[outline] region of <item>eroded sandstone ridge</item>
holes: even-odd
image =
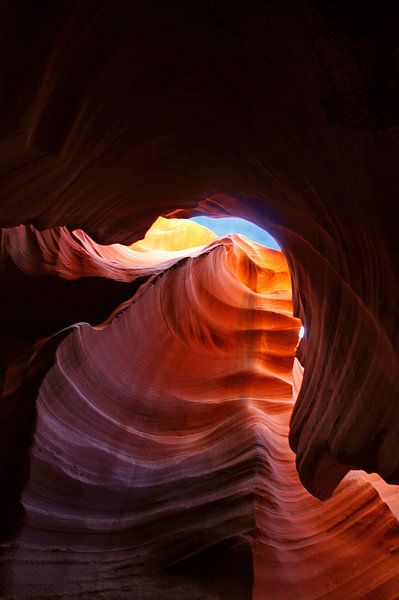
[[[41,229],[60,227],[81,228],[101,243],[130,243],[141,238],[158,215],[228,214],[251,218],[275,236],[289,261],[293,282],[295,312],[308,331],[300,347],[301,360],[309,366],[292,420],[290,438],[302,482],[313,494],[327,498],[350,467],[376,471],[391,483],[399,483],[399,435],[397,306],[399,298],[397,236],[394,213],[398,183],[398,125],[397,8],[377,16],[365,4],[360,12],[303,0],[282,6],[274,2],[214,3],[203,0],[178,7],[173,3],[160,3],[156,10],[121,2],[45,2],[40,6],[20,0],[2,4],[2,60],[5,97],[0,121],[1,185],[0,225],[7,227],[30,223]]]
[[[399,139],[398,7],[393,4],[388,11],[367,2],[359,9],[350,4],[301,0],[293,2],[214,2],[202,0],[137,7],[137,3],[102,0],[67,0],[35,2],[19,0],[0,3],[1,44],[0,161],[1,290],[0,375],[3,396],[0,411],[0,533],[9,542],[28,527],[20,500],[30,475],[29,458],[36,428],[36,400],[44,378],[50,375],[57,353],[88,329],[79,322],[100,326],[122,305],[128,309],[117,320],[129,319],[131,301],[152,279],[176,265],[175,278],[186,269],[177,255],[169,265],[151,260],[132,270],[126,249],[109,245],[137,243],[158,216],[229,215],[249,218],[272,233],[283,250],[292,275],[293,313],[304,324],[306,333],[295,353],[306,370],[289,426],[289,442],[295,454],[298,475],[305,488],[319,500],[331,497],[351,468],[378,473],[389,484],[399,484],[399,338],[398,334],[399,270],[397,222],[394,216],[397,206]],[[379,563],[364,574],[389,586],[390,568],[397,554],[383,532],[387,518],[381,517],[381,540],[369,550],[370,565]],[[369,480],[397,515],[397,489],[372,475]],[[245,563],[249,546],[238,542],[222,565]],[[356,593],[384,599],[392,593],[367,582],[372,592],[358,584]],[[357,530],[369,527],[368,511],[358,513]],[[341,546],[323,556],[326,563],[343,551]],[[329,512],[320,509],[320,520],[330,524]],[[215,557],[214,573],[224,572]],[[212,262],[210,256],[194,258],[202,263]],[[348,558],[353,570],[361,572],[361,567]],[[285,569],[281,555],[276,565]]]
[[[399,528],[395,500],[389,509],[365,475],[350,474],[328,502],[317,501],[303,488],[296,472],[294,455],[287,442],[293,403],[300,389],[303,370],[295,356],[300,321],[292,316],[291,283],[287,262],[280,251],[266,249],[236,234],[216,239],[211,232],[191,222],[159,219],[144,240],[129,247],[98,245],[81,232],[9,230],[9,240],[19,238],[20,244],[8,246],[14,260],[27,272],[57,272],[73,280],[77,264],[82,276],[100,275],[127,282],[140,277],[143,282],[131,298],[121,304],[100,324],[74,323],[55,351],[54,362],[42,380],[37,399],[37,418],[30,458],[30,473],[21,498],[27,517],[15,540],[4,546],[2,566],[7,591],[18,598],[88,597],[111,598],[222,598],[226,600],[314,598],[394,598],[399,585],[398,561]],[[37,250],[36,264],[23,258]],[[53,340],[42,339],[43,348]]]

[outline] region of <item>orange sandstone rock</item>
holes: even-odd
[[[399,540],[399,522],[366,477],[355,473],[342,483],[332,498],[322,504],[303,489],[295,469],[295,457],[288,444],[289,423],[294,402],[301,384],[303,370],[295,357],[300,321],[292,316],[290,274],[282,252],[266,249],[238,235],[221,237],[198,249],[197,241],[207,233],[191,222],[189,239],[185,222],[175,221],[162,244],[139,243],[140,251],[99,247],[84,236],[83,254],[102,271],[105,258],[119,252],[124,258],[118,268],[132,279],[145,263],[149,277],[132,297],[101,325],[77,324],[56,351],[55,362],[42,381],[37,401],[37,423],[31,455],[30,477],[21,499],[28,515],[17,540],[5,547],[5,556],[13,567],[6,572],[8,590],[17,597],[87,596],[159,598],[288,599],[338,598],[351,600],[369,597],[394,598],[399,584],[396,550]],[[166,225],[158,220],[147,240],[157,239],[157,227]],[[183,251],[182,246],[195,241],[194,247]],[[110,274],[119,266],[114,260]]]

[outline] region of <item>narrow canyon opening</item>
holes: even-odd
[[[20,1],[1,3],[1,33],[0,198],[0,598],[12,600],[397,600],[399,587],[399,338],[398,334],[399,270],[397,222],[399,90],[398,3],[388,11],[365,2],[358,7],[336,2],[231,2],[141,3],[100,0]],[[243,218],[265,229],[282,248],[264,248],[238,231],[200,229],[204,218]]]
[[[330,499],[321,504],[302,487],[288,438],[291,416],[302,382],[304,371],[296,355],[304,327],[293,315],[291,277],[287,261],[277,242],[258,227],[242,219],[174,218],[158,217],[142,239],[129,245],[100,245],[82,230],[57,229],[40,232],[32,226],[10,229],[6,241],[10,257],[4,273],[33,298],[37,287],[48,314],[41,320],[43,305],[31,303],[26,319],[34,329],[20,323],[21,348],[15,348],[16,359],[6,371],[2,397],[22,408],[36,398],[37,414],[27,413],[25,439],[29,446],[10,455],[21,473],[9,495],[19,530],[3,548],[4,564],[13,563],[13,571],[5,569],[6,586],[22,597],[28,589],[34,597],[47,598],[47,594],[108,593],[135,585],[150,600],[158,589],[165,588],[164,599],[184,593],[195,599],[205,594],[225,600],[263,597],[266,588],[271,597],[293,597],[303,572],[310,572],[315,553],[322,558],[319,569],[322,577],[346,571],[347,552],[331,553],[331,535],[317,531],[327,517],[335,536],[345,538],[351,532],[341,531],[341,507],[356,502],[351,511],[369,511],[373,529],[382,517],[386,527],[398,509],[398,488],[386,484],[377,476],[351,471]],[[369,549],[358,557],[364,564],[379,551],[365,532],[362,543]],[[18,306],[13,308],[5,295],[2,300],[10,315],[10,333],[18,322]],[[321,580],[306,578],[306,594],[316,593]],[[23,512],[16,516],[19,495]],[[94,298],[83,300],[87,289]]]
[[[397,487],[385,484],[378,476],[351,471],[330,499],[322,503],[309,494],[298,479],[295,455],[289,444],[290,419],[305,373],[296,355],[303,332],[301,321],[293,316],[291,276],[287,261],[277,242],[263,230],[243,219],[177,218],[158,217],[142,239],[130,244],[101,245],[81,230],[56,229],[39,232],[33,225],[16,227],[4,233],[8,255],[4,275],[33,299],[24,317],[26,322],[18,320],[19,306],[3,295],[3,308],[9,315],[9,334],[19,334],[10,365],[6,370],[2,394],[9,407],[18,406],[12,425],[19,431],[9,462],[19,473],[7,496],[3,518],[13,522],[12,538],[3,547],[2,569],[7,587],[18,596],[49,597],[53,594],[119,593],[125,585],[128,598],[134,586],[149,600],[162,588],[171,600],[182,594],[196,599],[205,594],[224,600],[264,597],[265,588],[272,597],[292,598],[304,573],[311,573],[315,555],[320,556],[319,576],[327,582],[331,572],[344,574],[352,548],[331,553],[331,535],[343,541],[357,532],[356,518],[345,530],[341,526],[341,506],[350,507],[351,514],[366,510],[372,531],[389,526],[399,507]],[[358,554],[361,568],[380,552],[366,531],[360,536],[368,551]],[[308,576],[304,585],[308,598],[319,589],[320,580]],[[319,529],[326,518],[330,523],[330,534]],[[326,585],[337,588],[335,580]]]
[[[255,583],[253,562],[265,561],[264,541],[258,532],[269,529],[269,506],[280,506],[284,491],[277,465],[289,462],[290,477],[295,474],[294,456],[288,445],[288,430],[292,404],[292,369],[301,321],[292,316],[290,271],[275,241],[268,237],[274,248],[268,248],[237,232],[219,236],[195,221],[159,217],[141,240],[129,245],[99,245],[80,229],[70,232],[65,228],[46,232],[20,227],[10,232],[9,249],[22,284],[31,293],[32,284],[48,290],[48,311],[58,318],[44,320],[48,329],[40,329],[40,320],[34,319],[36,329],[26,341],[27,347],[39,334],[41,342],[28,360],[35,366],[35,354],[55,345],[37,386],[37,413],[21,500],[25,515],[15,541],[6,546],[5,555],[20,567],[8,574],[8,584],[18,595],[30,590],[38,597],[45,597],[47,589],[77,594],[76,578],[86,560],[95,552],[105,561],[100,576],[90,558],[87,567],[87,586],[80,580],[78,585],[91,594],[94,581],[96,589],[108,589],[115,565],[129,581],[134,576],[140,586],[149,574],[156,582],[163,580],[173,598],[183,577],[186,586],[230,600],[235,593],[250,598],[255,585],[271,585],[267,569],[263,570],[266,581]],[[25,374],[26,355],[20,366],[7,371],[6,397],[18,397]],[[85,281],[96,297],[86,322],[87,309],[80,304]],[[104,294],[116,303],[103,319],[94,306],[105,306]],[[71,293],[76,302],[55,304],[55,299]],[[24,256],[32,254],[41,249],[36,264],[24,262]],[[62,544],[68,544],[68,567],[64,565]],[[271,488],[263,489],[263,477],[267,476]],[[124,550],[113,559],[116,545]],[[20,243],[11,244],[12,232]],[[10,277],[17,280],[10,263]]]

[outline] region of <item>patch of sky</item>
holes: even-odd
[[[244,235],[253,241],[266,247],[277,250],[281,249],[274,238],[263,229],[251,222],[241,218],[225,217],[227,218],[215,218],[203,216],[191,218],[191,220],[206,227],[215,233],[218,237],[232,233],[240,234]]]

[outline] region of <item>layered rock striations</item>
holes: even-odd
[[[360,10],[337,3],[220,2],[194,1],[179,7],[173,3],[138,8],[132,3],[87,0],[33,3],[18,0],[1,5],[0,196],[1,255],[0,406],[0,532],[3,542],[32,534],[20,497],[32,493],[35,432],[41,429],[42,393],[65,351],[69,362],[79,335],[110,335],[120,320],[126,322],[147,286],[157,289],[175,273],[177,301],[166,307],[175,315],[184,274],[193,260],[212,265],[220,249],[205,255],[201,244],[214,243],[205,236],[184,264],[187,252],[178,245],[172,254],[156,245],[166,233],[130,249],[121,245],[137,243],[158,216],[183,218],[200,214],[242,216],[269,230],[282,248],[291,273],[293,313],[306,328],[299,346],[286,352],[303,364],[294,368],[295,407],[276,438],[269,418],[268,442],[275,458],[284,455],[287,433],[301,483],[314,497],[331,500],[321,505],[298,486],[294,467],[287,459],[285,480],[261,458],[256,477],[275,483],[256,487],[257,521],[270,537],[251,533],[210,547],[200,539],[191,555],[179,541],[180,556],[192,555],[173,572],[176,583],[190,569],[188,589],[169,593],[189,597],[207,580],[205,594],[228,596],[239,586],[237,577],[226,590],[225,564],[229,573],[246,572],[239,594],[275,594],[280,576],[295,595],[318,586],[316,594],[378,598],[395,597],[393,565],[397,565],[396,526],[399,474],[399,373],[398,349],[399,261],[395,213],[398,182],[398,62],[397,7],[385,11],[364,4]],[[74,543],[49,546],[46,536],[60,530],[45,523],[30,541],[4,547],[7,587],[21,584],[18,593],[24,594],[36,577],[29,570],[36,545],[40,556],[77,549]],[[71,589],[85,577],[83,567],[69,572],[66,564],[84,564],[52,554],[60,565],[59,588]],[[237,259],[242,242],[225,240],[217,244],[228,248],[233,273],[247,273],[247,263]],[[155,581],[156,565],[145,585],[136,584],[150,596],[172,588]],[[263,502],[272,488],[281,521],[268,519]],[[189,331],[216,349],[221,342],[190,321]],[[87,561],[87,582],[101,579],[93,574],[94,557],[82,543]],[[51,594],[45,568],[34,592]],[[289,478],[296,490],[290,503],[280,487]],[[306,524],[306,532],[289,517],[296,506]],[[222,304],[214,304],[215,322],[226,317]],[[323,524],[317,542],[311,533],[314,521]],[[118,595],[116,580],[128,571],[118,567],[111,594]],[[238,529],[247,531],[247,503]],[[146,574],[128,573],[129,587]],[[336,497],[355,511],[337,508]],[[77,584],[80,591],[91,589],[92,583]],[[27,552],[14,563],[12,553]],[[347,572],[337,556],[347,557]],[[50,502],[43,484],[43,504]],[[324,568],[327,575],[310,577]],[[120,558],[116,550],[108,564]]]
[[[90,257],[90,275],[97,269],[104,275],[104,260],[112,260],[110,278],[135,280],[145,264],[147,278],[128,301],[123,302],[101,323],[75,323],[58,344],[52,364],[44,375],[37,398],[37,419],[30,456],[30,474],[21,499],[27,516],[15,540],[3,546],[2,568],[7,597],[25,598],[138,598],[287,599],[342,598],[395,598],[399,584],[398,560],[399,524],[366,476],[353,474],[341,484],[332,499],[322,503],[309,495],[300,483],[288,441],[289,423],[295,398],[301,386],[303,370],[295,357],[300,321],[292,316],[291,283],[287,262],[280,251],[266,249],[236,234],[217,239],[201,226],[177,220],[169,224],[160,219],[143,241],[129,248],[99,246],[80,233],[53,232],[76,250],[76,239],[80,239],[80,255]],[[59,267],[65,277],[68,252],[61,251],[56,262],[44,258],[39,270]],[[168,228],[162,244],[158,236]]]
[[[319,498],[327,498],[350,467],[379,472],[387,482],[398,483],[398,356],[397,311],[399,292],[397,233],[393,214],[397,201],[398,112],[396,7],[377,15],[367,5],[356,11],[306,0],[281,7],[274,3],[190,3],[181,8],[169,3],[153,9],[116,2],[46,2],[39,8],[25,1],[5,2],[2,11],[2,69],[5,95],[0,120],[1,226],[30,225],[42,229],[82,229],[102,244],[131,243],[141,238],[158,215],[225,214],[247,217],[269,230],[283,248],[292,273],[295,312],[308,331],[299,349],[307,371],[292,419],[290,438],[302,483]]]

